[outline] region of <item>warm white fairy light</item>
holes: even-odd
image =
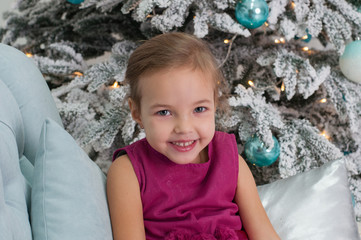
[[[33,54],[26,52],[25,55],[30,58],[33,57]]]
[[[116,80],[113,85],[112,84],[111,88],[119,88],[119,84]]]
[[[292,0],[291,4],[291,8],[294,9],[296,5]]]
[[[324,137],[328,140],[330,139],[330,137],[326,131],[327,130],[324,130],[319,134]]]
[[[282,82],[281,89],[282,92],[285,91],[285,87],[284,82]]]
[[[83,73],[77,71],[73,73],[73,75],[78,76],[83,76]]]
[[[228,39],[224,39],[224,43],[227,44],[231,41]]]
[[[308,39],[308,35],[304,35],[301,39],[303,40],[307,40]]]
[[[318,102],[322,103],[326,103],[327,101],[327,99],[325,98],[322,99]]]
[[[248,83],[252,88],[254,85],[254,84],[252,80],[249,80]]]
[[[277,44],[283,43],[282,44],[286,43],[285,42],[285,39],[282,37],[278,39],[276,39],[273,41]]]
[[[309,51],[309,47],[305,46],[307,47],[303,47],[302,50],[306,52]]]

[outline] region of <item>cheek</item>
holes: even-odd
[[[163,121],[160,121],[156,119],[147,119],[144,126],[145,132],[147,136],[147,138],[157,139],[161,139],[165,137],[166,134],[169,130],[169,124],[167,124]]]
[[[202,119],[201,118],[198,124],[199,129],[204,133],[209,134],[210,134],[215,131],[215,117],[213,113],[206,118]]]

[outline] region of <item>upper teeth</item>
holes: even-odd
[[[189,141],[187,142],[173,142],[173,144],[178,146],[185,147],[190,145],[195,141]]]

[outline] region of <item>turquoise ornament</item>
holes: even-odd
[[[254,29],[260,27],[267,19],[269,12],[269,8],[267,4],[264,0],[239,0],[236,5],[235,15],[238,22],[245,27],[250,29]]]
[[[278,141],[273,135],[272,138],[274,141],[274,145],[272,149],[267,149],[264,144],[265,143],[261,142],[258,136],[254,135],[247,140],[245,146],[245,151],[246,159],[251,163],[259,167],[268,166],[272,164],[276,161],[280,154],[280,146]]]
[[[79,4],[85,1],[83,0],[66,0],[69,2],[73,4]]]
[[[354,41],[346,45],[344,52],[340,58],[339,61],[340,68],[343,74],[350,80],[356,83],[361,83],[361,40],[357,40],[359,41]]]

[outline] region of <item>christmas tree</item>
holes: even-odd
[[[236,134],[241,155],[247,160],[258,184],[268,183],[280,178],[286,178],[336,159],[344,159],[349,173],[349,180],[355,203],[356,216],[361,219],[361,22],[361,0],[351,0],[168,0],[19,0],[14,10],[5,14],[6,26],[0,30],[1,42],[16,47],[32,57],[45,77],[55,99],[65,127],[98,165],[106,172],[111,162],[112,151],[144,137],[144,133],[131,118],[126,102],[127,88],[123,83],[127,60],[132,51],[145,40],[163,32],[178,31],[190,33],[207,41],[216,57],[229,85],[230,91],[229,102],[232,111],[229,116],[217,116],[217,128]]]

